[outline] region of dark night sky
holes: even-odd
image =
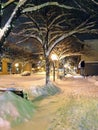
[[[12,12],[15,5],[11,4],[8,8],[7,6],[7,10],[4,11],[4,15],[1,20],[1,27],[3,27],[6,22],[7,21],[9,17]],[[60,2],[58,3],[64,3],[62,4],[66,3],[68,5],[72,5],[75,4],[71,1],[73,0],[65,0],[67,1],[63,0],[31,0],[29,1],[33,1],[33,3],[37,5],[38,4],[40,4],[46,2],[53,1],[51,2],[56,1]],[[77,34],[78,38],[82,39],[80,40],[94,39],[98,39],[98,35],[85,34],[79,35],[81,34]],[[17,23],[23,20],[23,18],[19,19],[18,19],[16,23]],[[4,2],[8,0],[2,0]],[[98,24],[96,27],[98,28]],[[96,8],[96,7],[95,6],[95,8]]]

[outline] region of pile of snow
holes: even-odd
[[[35,87],[31,87],[31,91],[32,95],[36,97],[41,96],[47,96],[56,94],[60,92],[60,88],[56,87],[55,85],[50,82],[51,83],[49,83],[46,85],[41,87],[39,86]]]
[[[89,82],[94,83],[97,87],[98,85],[98,76],[89,76],[88,79]]]
[[[67,74],[66,73],[65,78],[72,78],[70,77],[75,78],[83,78],[85,77],[79,74],[71,75],[73,74]]]
[[[32,117],[34,112],[34,107],[32,103],[32,102],[29,101],[18,96],[12,92],[7,91],[0,95],[0,129],[3,129],[1,128],[5,129],[13,127],[21,123],[29,121]]]
[[[29,71],[25,71],[21,73],[21,76],[30,76],[31,74],[31,72]]]

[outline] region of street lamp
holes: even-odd
[[[55,61],[59,60],[58,59],[56,54],[53,54],[52,53],[51,58],[53,62],[53,81],[55,81]]]
[[[15,63],[16,71],[17,74],[19,70],[18,66],[19,68],[19,63]]]
[[[19,65],[19,63],[17,63],[16,62],[15,67],[18,67]]]

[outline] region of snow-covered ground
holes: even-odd
[[[57,78],[53,86],[51,82],[47,88],[49,89],[42,89],[45,87],[43,87],[45,83],[45,76],[46,75],[38,73],[40,74],[32,74],[31,76],[9,75],[0,75],[0,87],[3,88],[15,88],[22,89],[26,92],[27,92],[30,97],[31,101],[27,101],[11,93],[5,93],[0,95],[0,107],[0,130],[21,130],[19,129],[28,130],[33,130],[31,129],[38,130],[75,130],[73,129],[81,130],[79,129],[88,130],[86,129],[93,130],[98,130],[98,99],[98,77],[96,76],[90,76],[85,78],[80,76],[74,76],[76,77],[68,76],[67,76],[61,80]],[[53,90],[53,89],[62,90],[58,93],[54,93],[57,91]],[[33,96],[39,96],[36,94],[40,94],[40,98],[36,98]],[[77,126],[76,124],[73,128],[73,124],[77,122],[78,120]],[[45,92],[45,97],[41,97]],[[67,125],[72,122],[72,126]],[[49,95],[47,97],[46,95],[49,91]],[[56,85],[59,89],[55,88]],[[91,111],[92,115],[89,115]],[[63,124],[68,123],[65,125]],[[84,123],[86,121],[86,124]],[[90,123],[91,125],[88,124]]]

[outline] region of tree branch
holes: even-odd
[[[1,8],[4,9],[5,8],[14,2],[16,1],[14,0],[9,0],[9,1],[3,4],[1,4]]]
[[[46,7],[46,6],[57,6],[65,9],[72,10],[72,9],[75,9],[75,10],[82,10],[78,8],[75,8],[70,6],[64,5],[63,4],[59,4],[58,2],[46,2],[46,3],[32,7],[28,7],[28,8],[26,8],[22,11],[24,14],[25,12],[32,12],[40,9]],[[83,11],[83,10],[82,11]]]
[[[12,26],[11,25],[15,18],[18,12],[20,12],[20,8],[28,1],[26,0],[20,0],[16,7],[15,8],[7,22],[4,26],[3,29],[0,29],[0,41],[3,42],[1,41],[5,39],[5,36],[9,31]]]
[[[79,31],[77,30],[71,30],[73,31],[68,32],[70,33],[64,34],[54,42],[48,50],[46,54],[48,56],[56,45],[66,38],[76,33],[77,32]]]
[[[95,4],[98,5],[98,2],[94,0],[90,0]]]

